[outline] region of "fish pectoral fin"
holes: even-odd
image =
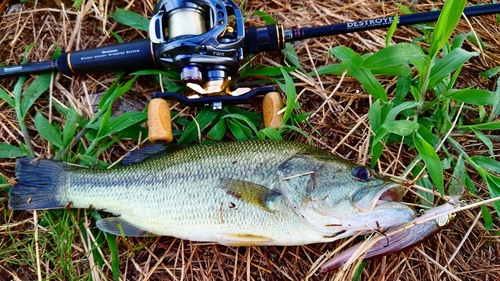
[[[254,183],[248,181],[226,178],[221,180],[220,186],[230,195],[240,200],[258,207],[263,209],[269,212],[274,212],[276,203],[280,201],[283,197],[281,193],[275,190],[270,189],[264,186]]]
[[[101,230],[108,233],[118,236],[140,237],[144,237],[155,236],[150,233],[136,227],[120,217],[109,217],[104,219],[98,220],[95,225]]]
[[[259,246],[268,245],[273,242],[273,239],[269,237],[250,234],[226,233],[228,234],[222,234],[222,240],[218,243],[228,246]]]

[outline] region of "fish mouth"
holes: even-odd
[[[386,186],[382,191],[377,201],[376,205],[378,205],[382,204],[386,202],[400,202],[404,196],[406,189],[401,186],[397,184],[391,184],[393,185]]]
[[[396,183],[390,183],[382,185],[366,188],[359,190],[352,195],[351,200],[354,206],[362,212],[369,212],[374,210],[378,208],[383,208],[382,204],[383,205],[390,202],[400,202],[404,196],[406,189],[402,186]]]

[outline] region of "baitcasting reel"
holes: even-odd
[[[240,96],[245,99],[258,93],[266,93],[271,92],[270,97],[265,98],[265,105],[273,109],[264,110],[272,116],[265,116],[265,126],[272,125],[277,128],[281,122],[277,113],[283,106],[280,95],[274,91],[274,87],[263,87],[255,89],[245,88],[230,89],[231,76],[237,75],[240,62],[243,58],[243,46],[245,38],[245,30],[243,16],[238,6],[232,0],[161,0],[155,8],[155,14],[150,21],[149,36],[152,43],[156,44],[155,56],[157,63],[166,68],[176,70],[180,73],[181,79],[192,92],[185,97],[176,93],[159,93],[155,95],[149,106],[149,140],[154,141],[171,141],[173,137],[171,132],[168,105],[164,99],[186,100],[185,98],[193,100],[199,99],[204,101],[200,105],[211,106],[215,109],[222,109],[222,103],[234,103],[241,102]]]
[[[191,89],[201,95],[224,93],[235,95],[242,95],[251,89],[241,89],[231,92],[228,87],[230,77],[238,72],[239,61],[243,59],[243,53],[242,49],[245,33],[243,17],[237,5],[233,1],[210,0],[162,0],[155,8],[155,14],[151,19],[149,31],[150,40],[157,45],[155,57],[160,64],[167,68],[177,70],[180,74],[182,81]],[[231,17],[232,22],[228,22]]]

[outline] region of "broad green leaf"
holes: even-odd
[[[385,48],[375,53],[369,57],[364,60],[359,66],[362,68],[375,69],[380,69],[387,68],[404,64],[408,64],[414,60],[418,60],[422,59],[426,56],[419,45],[415,44],[405,43],[400,43]]]
[[[133,84],[138,77],[139,76],[135,76],[120,87],[118,77],[115,81],[109,88],[103,96],[101,100],[98,105],[98,109],[100,110],[109,108],[114,101],[131,89]]]
[[[441,141],[438,137],[429,130],[425,125],[421,124],[420,124],[418,132],[428,143],[432,145],[432,146],[435,150]],[[420,118],[419,122],[422,121]]]
[[[404,102],[397,106],[391,109],[388,113],[385,119],[387,121],[392,121],[396,119],[397,115],[401,113],[402,111],[413,108],[419,105],[417,104],[419,103],[412,101],[407,101],[409,102]]]
[[[474,125],[460,125],[456,127],[459,129],[471,129],[488,130],[500,130],[500,122],[488,122],[490,123],[486,123]]]
[[[255,134],[259,133],[257,128],[250,119],[240,114],[228,114],[221,117],[224,118],[231,118],[242,121],[250,128],[252,129]]]
[[[281,140],[283,139],[279,132],[274,128],[272,127],[267,127],[259,131],[259,138],[261,139],[265,139],[265,137],[264,137],[265,135],[268,139],[275,140]],[[262,136],[263,134],[264,136]]]
[[[425,58],[414,60],[411,61],[411,64],[413,64],[417,70],[418,74],[422,76],[426,74],[425,73],[427,65],[428,64],[430,63],[429,57],[426,56]]]
[[[448,41],[457,24],[460,19],[466,4],[467,0],[447,0],[444,6],[440,13],[440,15],[431,36],[431,44],[429,54],[431,58],[435,57],[438,52]]]
[[[403,11],[403,14],[408,15],[413,14],[413,12],[411,11],[412,10],[402,4],[398,3],[395,3],[396,6]]]
[[[473,128],[474,129],[472,129],[478,138],[479,139],[487,146],[491,157],[495,157],[494,153],[494,149],[493,144],[490,138],[489,138],[484,134],[478,130],[477,130]]]
[[[303,114],[293,115],[293,119],[294,119],[296,123],[300,123],[307,119],[307,118],[313,114],[313,112],[311,111]]]
[[[28,111],[40,96],[43,93],[48,90],[50,86],[51,74],[49,73],[45,73],[40,75],[29,85],[24,94],[24,96],[21,101],[21,105],[20,110],[21,114],[21,118],[24,119]]]
[[[295,49],[292,44],[288,43],[286,43],[285,48],[281,50],[282,53],[287,61],[288,61],[294,66],[304,72],[303,68],[298,58],[298,56]]]
[[[253,14],[259,16],[266,24],[267,25],[277,24],[277,22],[273,17],[266,13],[261,11],[260,11],[257,10],[253,12]]]
[[[491,158],[480,155],[475,156],[471,157],[471,160],[475,162],[478,165],[485,169],[495,173],[500,174],[500,162]]]
[[[370,165],[371,168],[374,168],[377,162],[382,154],[384,147],[384,146],[382,143],[378,142],[376,143],[372,143],[371,148],[372,159]]]
[[[399,76],[397,81],[396,88],[396,97],[394,101],[395,104],[397,105],[403,102],[411,88],[412,78],[412,74],[410,73],[406,75]]]
[[[262,76],[271,77],[275,76],[282,75],[282,69],[286,71],[286,72],[290,72],[296,69],[295,67],[253,67],[255,68],[248,69],[240,72],[240,78],[243,78],[251,76]]]
[[[232,120],[228,119],[228,125],[230,130],[234,136],[238,141],[243,141],[248,140],[248,139],[247,135],[243,132],[242,128],[235,122]]]
[[[410,86],[411,94],[413,95],[413,99],[418,102],[419,101],[422,99],[422,95],[421,97],[420,92],[415,86],[411,85]]]
[[[373,75],[394,76],[402,76],[411,75],[411,68],[407,65],[398,65],[390,67],[377,69],[372,69],[371,71]]]
[[[240,120],[235,118],[230,119],[237,125],[238,125],[241,130],[246,136],[249,139],[255,139],[258,132],[256,132],[254,131],[247,125]],[[255,132],[255,134],[253,133]]]
[[[477,52],[469,52],[464,50],[460,48],[457,48],[447,54],[434,65],[431,69],[429,80],[428,89],[431,89],[435,87],[440,83],[451,73],[459,68],[473,56],[477,56],[480,54]]]
[[[453,99],[459,101],[471,104],[478,105],[494,105],[500,102],[500,93],[498,93],[486,90],[478,89],[465,89],[461,90],[449,90],[445,97]]]
[[[207,137],[213,140],[220,141],[224,136],[226,132],[227,128],[227,124],[226,120],[222,119],[221,119],[213,126],[207,134]]]
[[[382,139],[383,139],[390,133],[389,130],[384,127],[384,123],[382,126],[378,128],[379,129],[375,132],[375,136],[373,138],[372,143],[372,147],[373,149],[373,145],[378,144],[380,143]]]
[[[167,77],[171,79],[180,80],[180,76],[179,72],[173,70],[163,69],[151,69],[147,70],[141,70],[130,73],[130,75],[138,76],[147,75],[161,75]]]
[[[384,89],[378,80],[374,76],[369,69],[364,68],[360,68],[359,65],[363,62],[363,58],[359,54],[355,53],[352,49],[344,46],[339,46],[332,49],[331,51],[336,57],[342,61],[348,70],[351,75],[358,79],[367,92],[371,94],[375,98],[387,102],[387,95]]]
[[[400,136],[405,136],[409,135],[418,130],[419,126],[418,124],[412,121],[403,120],[399,120],[397,121],[391,121],[385,122],[382,124],[382,128],[383,128],[389,132],[392,133],[396,134]]]
[[[149,19],[146,18],[134,12],[127,10],[119,8],[117,8],[115,14],[111,15],[117,22],[122,24],[128,26],[141,30],[146,31],[149,29]]]
[[[116,118],[112,118],[108,124],[102,136],[109,136],[116,133],[121,131],[133,125],[144,122],[147,118],[147,112],[137,112],[129,111],[131,112],[126,112]]]
[[[432,146],[426,141],[417,133],[414,133],[414,144],[427,167],[427,170],[430,176],[441,196],[444,196],[444,187],[443,170],[441,162],[438,155],[434,150]]]
[[[474,34],[471,32],[467,33],[462,33],[456,36],[456,38],[452,41],[451,50],[457,49],[462,47],[463,43],[467,37],[468,36]]]
[[[394,19],[389,29],[388,29],[385,41],[385,46],[386,48],[390,46],[390,42],[395,31],[396,31],[399,20],[399,16],[397,12],[396,15],[395,14]]]
[[[62,52],[61,48],[57,43],[54,51],[51,57],[51,60],[55,60],[61,56]]]
[[[0,100],[2,100],[6,102],[8,104],[13,108],[15,108],[15,102],[14,98],[10,97],[8,93],[2,88],[0,86]]]
[[[97,123],[96,123],[98,131],[97,136],[98,138],[102,138],[107,130],[108,124],[111,118],[112,114],[112,104],[110,103],[107,108],[97,121]],[[100,110],[101,112],[104,110]]]
[[[317,71],[319,75],[331,74],[334,75],[340,75],[344,72],[346,68],[344,64],[331,64],[329,65],[328,65],[318,68]],[[317,73],[313,72],[308,73],[312,76],[317,75],[315,74]]]
[[[368,116],[370,124],[372,131],[376,132],[382,124],[382,116],[381,109],[380,100],[376,100],[372,105],[368,111]]]
[[[286,100],[285,111],[283,117],[282,124],[285,124],[287,122],[291,115],[295,106],[297,96],[296,91],[295,85],[292,79],[288,73],[284,70],[281,70],[282,73],[285,80],[284,90],[283,88],[282,90],[286,95]],[[281,83],[280,86],[282,87]]]
[[[420,201],[422,205],[431,207],[433,202],[434,202],[434,194],[432,193],[433,187],[432,182],[426,177],[421,177],[421,178],[417,180],[417,184],[427,189],[432,192],[427,192],[423,190],[418,189],[417,191],[422,197]],[[421,172],[423,168],[423,167],[419,162],[412,171],[412,174],[414,178],[418,176]]]
[[[448,191],[448,195],[457,195],[463,193],[465,187],[470,188],[466,185],[466,178],[470,177],[469,176],[465,168],[465,162],[464,164],[463,154],[460,154],[456,162],[455,166],[453,170],[453,176],[450,183]],[[474,186],[473,190],[468,190],[477,196],[477,191]]]
[[[56,130],[46,118],[39,112],[37,112],[34,120],[34,124],[37,130],[44,139],[45,139],[54,146],[58,148],[62,148],[63,146],[62,140],[59,132],[56,131]]]
[[[71,107],[68,112],[66,116],[66,120],[63,129],[63,145],[64,147],[68,146],[71,142],[76,132],[78,124],[77,119],[77,113],[75,109]]]
[[[20,148],[6,143],[0,143],[0,158],[14,158],[23,157],[27,155],[27,153]]]
[[[484,223],[485,227],[485,230],[488,232],[492,229],[493,225],[493,219],[491,213],[487,207],[486,205],[481,205],[481,210]]]
[[[208,108],[203,108],[198,114],[195,119],[197,121],[192,121],[187,127],[179,139],[178,143],[190,143],[195,140],[199,136],[198,132],[203,130],[207,126],[214,121],[214,120],[219,114],[219,112]]]
[[[486,181],[491,198],[495,198],[500,197],[500,177],[491,174],[487,174],[482,177]],[[500,200],[498,200],[493,202],[493,204],[498,214],[499,212],[500,214]]]
[[[500,66],[493,68],[486,71],[482,72],[479,73],[479,76],[483,78],[491,78],[496,75],[500,72]]]

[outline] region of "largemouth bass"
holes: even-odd
[[[154,145],[131,153],[122,161],[122,167],[105,170],[83,168],[49,160],[19,159],[16,166],[17,183],[10,191],[9,207],[14,210],[30,210],[64,208],[93,208],[117,215],[97,221],[97,228],[116,235],[137,236],[163,235],[196,241],[215,242],[226,245],[297,245],[332,241],[357,234],[362,234],[399,225],[414,219],[415,213],[411,208],[399,202],[405,193],[404,187],[392,181],[378,176],[368,169],[345,161],[327,152],[305,144],[285,141],[248,141],[201,145]]]

